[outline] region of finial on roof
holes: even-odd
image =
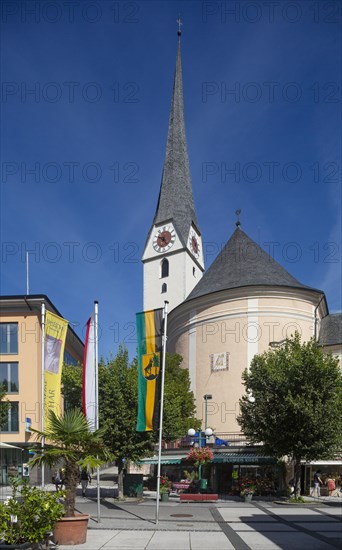
[[[182,36],[181,35],[181,27],[183,24],[181,20],[180,15],[179,15],[177,20],[178,26],[178,37]]]
[[[241,209],[237,209],[235,213],[237,217],[236,225],[238,228],[241,224],[240,219]]]

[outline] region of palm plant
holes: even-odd
[[[102,439],[102,429],[92,432],[86,419],[82,412],[76,409],[66,411],[63,415],[58,415],[49,410],[48,421],[48,428],[44,431],[33,430],[36,434],[36,439],[39,443],[44,439],[44,446],[35,446],[32,450],[37,454],[28,462],[32,466],[40,466],[45,465],[51,468],[62,463],[65,471],[65,499],[64,504],[65,516],[74,516],[76,491],[79,480],[79,468],[93,469],[114,458],[106,447]]]

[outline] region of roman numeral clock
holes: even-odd
[[[174,228],[168,225],[166,225],[159,228],[153,239],[153,247],[156,252],[160,253],[164,253],[170,250],[174,243],[176,238],[176,234]]]

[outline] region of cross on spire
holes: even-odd
[[[241,224],[240,219],[241,209],[237,209],[235,213],[237,217],[236,225],[238,228]]]
[[[178,37],[182,36],[181,35],[181,27],[183,24],[181,20],[180,15],[179,15],[177,20],[178,26]]]

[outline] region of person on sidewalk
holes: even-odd
[[[335,492],[336,486],[335,481],[329,473],[328,475],[327,484],[328,492],[329,496],[333,496],[334,490]]]
[[[86,490],[89,482],[91,485],[91,477],[87,469],[85,468],[83,468],[81,472],[81,478],[82,496],[85,497],[86,495]]]
[[[321,495],[320,492],[320,487],[323,483],[320,476],[321,472],[320,470],[316,470],[314,474],[314,495],[316,492],[316,495],[319,499]]]

